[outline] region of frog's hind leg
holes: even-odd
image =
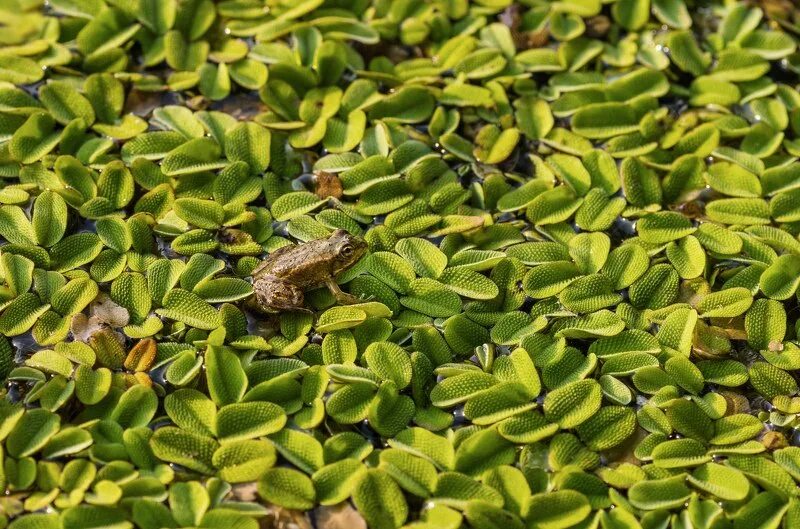
[[[271,312],[291,311],[312,312],[304,307],[304,292],[302,288],[292,283],[278,280],[273,280],[273,284],[271,288],[262,289],[256,291],[257,303],[262,307],[266,308]]]

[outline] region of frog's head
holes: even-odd
[[[329,240],[334,254],[334,274],[337,274],[349,268],[354,264],[365,254],[368,249],[368,245],[364,239],[353,235],[342,229],[337,229],[331,236]]]

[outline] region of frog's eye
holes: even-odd
[[[353,249],[352,245],[348,244],[344,244],[340,249],[340,254],[345,257],[350,257],[353,253]]]

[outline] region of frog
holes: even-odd
[[[313,312],[304,306],[305,292],[323,285],[329,289],[339,304],[353,304],[361,301],[356,297],[342,291],[336,281],[336,276],[354,266],[368,250],[368,245],[365,240],[342,229],[337,229],[327,238],[314,240],[298,245],[288,245],[271,252],[252,272],[254,295],[254,304],[261,312],[276,313],[285,311],[300,312]]]

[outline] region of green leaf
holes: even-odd
[[[258,482],[258,493],[264,500],[281,506],[288,509],[308,510],[314,507],[316,496],[314,485],[310,478],[295,470],[288,468],[272,468],[267,471]]]
[[[750,307],[753,302],[752,294],[746,289],[742,287],[735,287],[725,290],[711,293],[704,297],[697,306],[698,311],[701,317],[711,318],[712,317],[734,317],[742,314]]]
[[[52,412],[40,408],[27,411],[16,424],[8,436],[6,443],[6,448],[10,456],[17,458],[25,457],[34,454],[44,447],[47,443],[60,429],[60,417]]]
[[[748,344],[755,349],[776,349],[785,337],[787,315],[785,310],[779,302],[769,299],[757,299],[746,313],[745,320],[745,330],[747,334]]]
[[[20,57],[13,54],[5,54],[0,57],[0,81],[16,84],[30,84],[38,82],[44,76],[44,72],[40,65],[35,61],[26,57]]]
[[[651,480],[638,482],[630,488],[628,498],[635,507],[645,510],[664,509],[676,508],[683,505],[685,501],[689,498],[691,492],[685,484],[685,475],[677,475],[677,476]]]
[[[343,459],[326,465],[311,475],[317,494],[317,501],[322,505],[334,505],[340,503],[350,497],[355,486],[366,468],[361,462],[355,459]]]
[[[405,238],[398,241],[395,249],[398,254],[412,264],[417,274],[424,277],[429,277],[435,279],[439,277],[447,266],[447,256],[443,253],[434,245],[428,241],[420,238]]]
[[[41,101],[59,123],[65,125],[74,119],[81,118],[86,126],[91,126],[95,119],[94,109],[88,99],[78,92],[74,86],[64,81],[52,81],[40,87],[39,92],[39,97]]]
[[[579,492],[571,490],[562,490],[546,493],[539,493],[531,496],[528,505],[527,527],[538,529],[565,529],[579,523],[589,516],[591,509],[589,502],[585,496]]]
[[[141,426],[147,426],[150,421],[155,415],[158,405],[158,398],[153,389],[143,385],[136,385],[127,390],[120,398],[111,415],[111,418],[124,428],[133,428]]]
[[[173,207],[175,214],[188,223],[200,228],[213,230],[219,228],[225,220],[225,211],[221,205],[213,201],[194,198],[179,198],[173,203]]]
[[[95,299],[99,292],[99,288],[95,282],[87,278],[72,280],[55,292],[51,299],[51,308],[64,316],[69,316],[82,311],[91,301]]]
[[[128,310],[132,321],[136,323],[140,322],[146,318],[151,308],[151,300],[148,294],[146,280],[140,273],[123,273],[112,282],[110,294],[113,301]]]
[[[54,513],[47,514],[41,513],[31,513],[17,518],[8,525],[13,529],[58,529],[62,527],[58,514]]]
[[[54,149],[62,134],[55,131],[55,121],[48,113],[33,113],[14,133],[9,144],[9,152],[14,159],[24,164],[30,164],[40,159]]]
[[[51,191],[45,191],[37,197],[34,203],[32,222],[33,228],[36,234],[36,239],[39,245],[46,247],[52,246],[62,238],[66,230],[67,224],[67,206],[62,197]]]
[[[220,160],[221,152],[219,144],[211,138],[196,138],[183,143],[168,152],[164,158],[161,165],[162,172],[168,176],[178,176],[196,173],[203,171],[217,169],[225,166],[226,162]]]
[[[63,272],[74,269],[90,262],[96,258],[102,250],[103,246],[102,242],[96,234],[90,233],[79,233],[68,235],[52,246],[49,252],[52,264],[51,267],[54,271]]]
[[[279,431],[286,424],[286,416],[282,408],[276,404],[268,402],[245,402],[225,405],[219,411],[217,415],[217,434],[220,441],[225,442],[254,438],[268,435]]]
[[[217,409],[215,404],[205,395],[194,389],[180,389],[164,397],[164,407],[167,414],[176,425],[186,430],[200,433],[209,436],[215,435],[216,429],[216,417]]]
[[[269,130],[252,122],[242,122],[227,132],[225,138],[225,149],[228,159],[232,161],[244,161],[249,165],[251,174],[260,174],[266,169],[270,161],[270,134]]]
[[[130,24],[131,20],[121,9],[113,8],[101,12],[79,32],[77,39],[78,49],[85,55],[92,53],[97,55],[119,47],[131,38],[140,28],[140,24]]]
[[[572,428],[586,421],[600,409],[602,394],[600,386],[596,381],[590,379],[573,382],[561,387],[547,394],[543,405],[546,416],[549,420],[556,422],[563,428]]]
[[[270,468],[276,463],[276,451],[267,441],[259,440],[244,440],[225,443],[215,452],[212,461],[219,470],[219,477],[224,480],[233,483],[252,482],[257,480]]]
[[[322,200],[312,193],[303,191],[282,194],[273,204],[271,212],[275,219],[279,221],[290,220],[297,217],[311,212],[315,210],[326,202]]]
[[[228,349],[209,345],[205,355],[205,361],[207,380],[210,396],[218,406],[234,403],[242,399],[247,388],[247,378],[237,355]]]
[[[385,471],[378,469],[368,469],[360,478],[353,492],[353,501],[356,507],[370,526],[379,529],[395,529],[401,526],[406,520],[408,516],[408,506],[399,488],[393,479]]]
[[[17,297],[6,306],[0,316],[0,334],[10,337],[19,335],[30,329],[39,317],[47,311],[51,306],[42,304],[39,297],[32,293],[23,293]]]
[[[89,505],[84,504],[69,508],[63,511],[60,516],[61,520],[61,526],[65,529],[79,529],[83,528],[92,529],[129,529],[133,527],[132,523],[128,521],[120,510],[112,507]]]
[[[178,288],[168,292],[164,298],[163,307],[155,312],[167,318],[173,319],[201,329],[211,330],[221,325],[221,320],[218,311],[196,294]]]
[[[759,282],[759,286],[762,291],[767,297],[778,300],[785,300],[792,296],[795,292],[800,284],[800,257],[792,254],[778,256],[761,275]]]
[[[156,430],[150,440],[150,446],[155,456],[164,461],[178,464],[195,471],[206,474],[210,474],[214,472],[212,457],[218,446],[217,442],[210,437],[173,427],[163,427]]]
[[[403,389],[411,382],[412,374],[412,365],[409,355],[399,345],[389,342],[375,342],[368,345],[364,353],[363,357],[368,367],[383,380],[391,380],[397,385],[398,389]]]
[[[515,117],[521,131],[530,139],[537,140],[546,136],[550,131],[554,124],[554,119],[550,108],[546,101],[542,99],[536,99],[530,96],[525,96],[514,101],[515,113]]]

